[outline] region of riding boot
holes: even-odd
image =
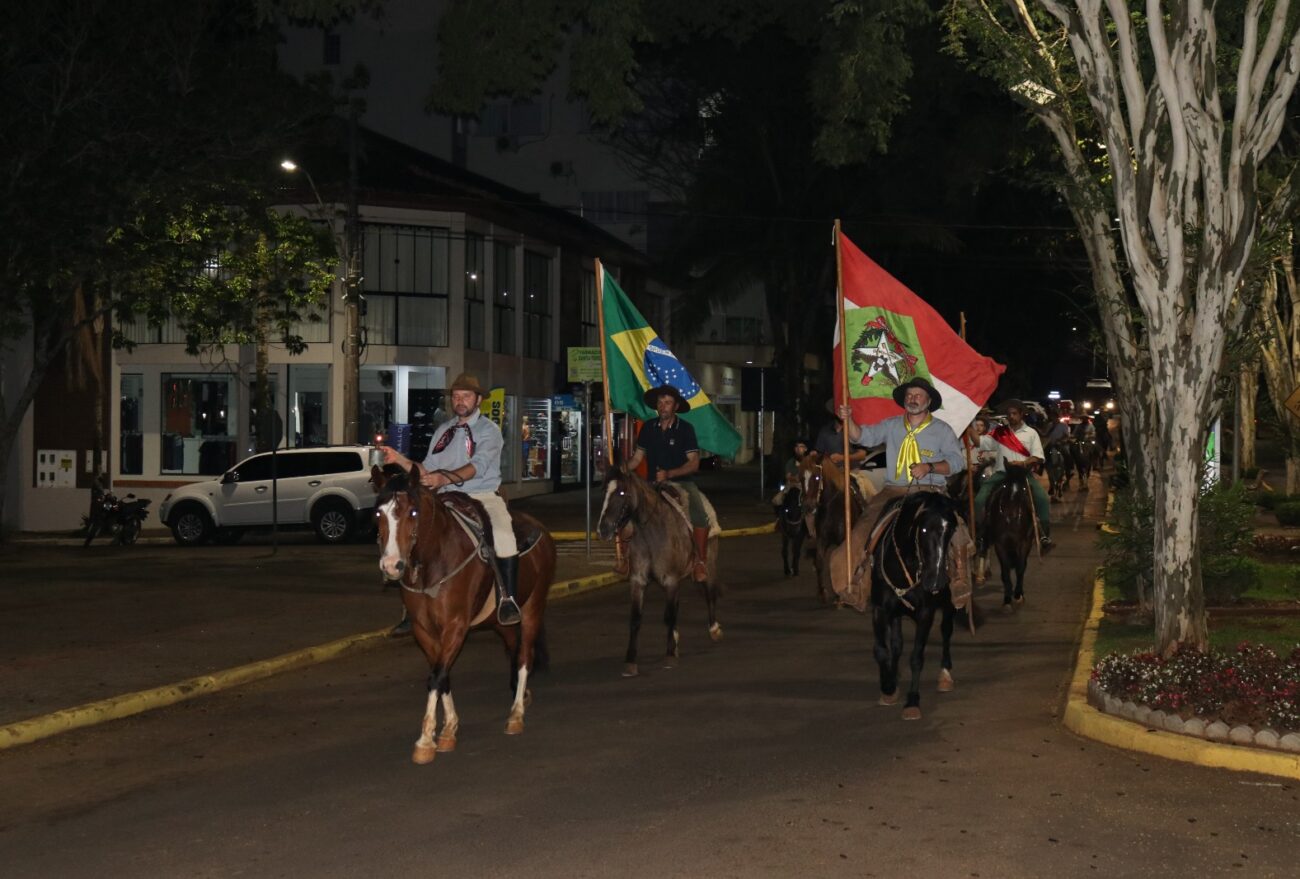
[[[519,564],[518,555],[504,558],[497,557],[496,561],[499,578],[499,583],[497,619],[500,624],[508,626],[519,624],[521,620],[521,615],[517,600],[517,580]]]
[[[692,532],[696,554],[692,571],[693,579],[697,582],[708,582],[707,558],[709,531],[709,527],[694,527]]]
[[[615,542],[616,554],[613,572],[620,577],[626,577],[630,571],[630,565],[627,540],[620,531],[615,536]]]
[[[1045,555],[1054,549],[1055,545],[1049,535],[1043,534],[1040,539],[1040,549],[1042,554]]]

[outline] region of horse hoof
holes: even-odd
[[[954,687],[954,680],[950,672],[946,669],[941,669],[938,682],[938,691],[944,693],[952,691]]]
[[[1025,599],[1023,595],[1015,597],[1015,605],[1019,606],[1024,604]]]
[[[663,668],[668,669],[673,669],[677,667],[679,659],[677,656],[671,655],[666,655],[663,662]]]
[[[1014,613],[1015,607],[1009,602],[1005,602],[1001,607],[1001,612],[1004,614],[1010,614]]]
[[[414,747],[411,758],[413,763],[420,765],[426,765],[434,761],[438,750],[432,746],[422,746],[418,745]]]
[[[902,714],[902,719],[905,721],[913,721],[921,719],[922,715],[921,710],[916,706],[910,706],[905,708]]]
[[[897,704],[900,695],[896,692],[892,694],[882,694],[879,699],[877,705],[883,707],[888,707]]]
[[[524,722],[522,718],[510,718],[507,723],[505,730],[505,735],[518,735],[522,733],[524,728]]]
[[[442,753],[451,752],[456,749],[457,741],[455,735],[441,735],[437,740],[436,751]],[[416,760],[417,763],[421,761]]]
[[[715,642],[721,641],[723,637],[723,630],[720,624],[715,622],[710,626],[708,631],[711,639]]]
[[[638,665],[635,663],[626,663],[622,672],[622,677],[629,678],[638,676],[639,672]]]

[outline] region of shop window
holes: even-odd
[[[139,475],[143,473],[143,446],[142,417],[144,389],[143,375],[122,374],[120,386],[120,421],[119,472],[124,475]]]
[[[448,343],[448,296],[450,285],[449,239],[447,229],[424,227],[366,224],[363,236],[363,289],[366,299],[366,313],[363,321],[367,343],[372,344],[446,347]]]
[[[289,365],[289,417],[290,425],[288,443],[293,448],[329,446],[329,365]]]
[[[542,359],[551,359],[551,303],[552,299],[551,282],[551,258],[531,252],[524,252],[524,292],[523,306],[525,315],[523,355],[527,357]]]
[[[395,371],[388,369],[362,368],[360,379],[360,403],[358,436],[351,438],[345,437],[345,441],[356,442],[366,444],[373,443],[375,435],[387,434],[389,425],[394,421],[394,401]]]
[[[220,475],[235,462],[238,420],[234,409],[236,380],[233,375],[164,373],[161,378],[161,472],[169,474]]]
[[[523,467],[522,479],[527,480],[550,479],[551,403],[550,398],[524,398],[520,424],[520,438]]]
[[[493,323],[494,351],[501,354],[515,354],[515,302],[519,298],[515,283],[515,247],[501,242],[494,242],[493,252],[494,268]]]

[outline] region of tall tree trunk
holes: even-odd
[[[257,436],[256,441],[256,449],[259,453],[271,451],[276,442],[274,426],[274,401],[270,390],[269,371],[269,337],[271,318],[267,297],[262,297],[257,310],[257,322],[255,332],[255,372],[253,402],[256,413]]]
[[[1260,284],[1258,310],[1263,340],[1260,357],[1266,388],[1282,433],[1285,459],[1285,494],[1300,493],[1300,423],[1285,406],[1285,401],[1300,385],[1300,287],[1295,276],[1294,263],[1289,252],[1270,266]]]
[[[1237,389],[1239,412],[1239,421],[1235,428],[1239,431],[1238,443],[1240,454],[1239,468],[1242,474],[1257,467],[1256,448],[1257,439],[1256,424],[1256,406],[1259,388],[1260,368],[1258,362],[1252,361],[1243,368],[1238,377]]]
[[[36,327],[34,331],[32,364],[25,382],[11,406],[5,398],[3,382],[0,382],[0,412],[3,416],[3,421],[0,425],[0,524],[4,523],[4,508],[8,482],[9,464],[23,420],[35,397],[54,358],[62,352],[68,342],[69,333],[56,333],[49,327]],[[0,527],[0,538],[4,530]]]

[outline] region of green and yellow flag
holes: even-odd
[[[614,280],[601,267],[603,326],[611,406],[642,420],[657,418],[655,410],[644,403],[643,395],[650,388],[669,385],[677,389],[690,405],[690,410],[680,416],[694,427],[701,448],[725,457],[733,457],[740,447],[741,437],[735,427],[721,414],[695,380],[638,311]]]

